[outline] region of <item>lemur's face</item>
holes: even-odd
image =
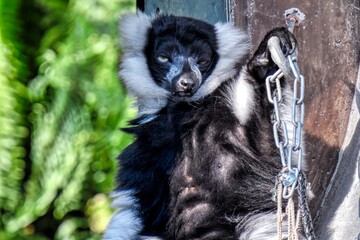
[[[184,17],[177,17],[169,15],[162,15],[150,16],[139,12],[135,14],[124,15],[120,25],[122,48],[122,60],[120,72],[121,78],[130,94],[136,98],[139,110],[139,115],[157,113],[170,102],[184,101],[189,102],[198,101],[208,96],[224,82],[235,76],[239,71],[239,67],[245,64],[245,59],[251,46],[247,34],[233,27],[231,23],[218,23],[212,25],[202,21]]]
[[[218,60],[218,55],[216,51],[216,39],[213,26],[203,23],[202,26],[196,29],[192,25],[187,26],[175,21],[164,24],[161,21],[155,22],[154,27],[149,30],[148,39],[148,43],[145,49],[148,64],[150,72],[153,77],[155,82],[163,88],[170,92],[175,96],[184,98],[193,96],[199,88],[206,80],[213,70]]]

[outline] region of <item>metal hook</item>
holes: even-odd
[[[271,54],[271,57],[275,64],[281,69],[287,79],[292,79],[295,77],[292,72],[290,65],[282,50],[280,46],[280,40],[278,37],[272,36],[268,41],[268,47]]]

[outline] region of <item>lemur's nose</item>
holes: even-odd
[[[177,85],[178,85],[177,88],[178,91],[187,93],[191,93],[195,87],[195,83],[193,79],[189,78],[180,78]]]
[[[172,85],[173,94],[182,97],[190,97],[194,95],[197,91],[200,85],[200,79],[199,79],[192,73],[185,73],[181,75],[180,74],[179,78],[173,80]]]

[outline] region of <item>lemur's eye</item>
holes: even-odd
[[[161,55],[157,57],[157,60],[162,63],[166,63],[169,62],[170,59],[168,57],[164,56],[161,56]]]
[[[202,65],[206,65],[210,62],[207,60],[201,60],[197,62],[199,63],[197,64]]]

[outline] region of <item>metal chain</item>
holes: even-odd
[[[288,203],[292,203],[292,198],[295,188],[298,192],[299,206],[300,214],[297,215],[297,221],[295,231],[290,227],[294,225],[293,217],[288,233],[297,239],[297,231],[300,227],[298,223],[301,217],[305,233],[307,240],[316,240],[306,194],[306,182],[305,175],[301,169],[303,160],[302,141],[302,133],[304,125],[304,117],[305,113],[304,106],[305,80],[301,74],[297,64],[297,52],[295,48],[295,44],[293,45],[292,54],[286,58],[280,48],[280,39],[276,37],[271,37],[268,41],[268,47],[270,51],[272,59],[280,69],[266,78],[266,88],[268,100],[274,107],[274,112],[275,118],[273,122],[273,132],[276,147],[279,149],[281,161],[283,167],[276,179],[275,185],[280,192],[283,185],[282,198],[289,199]],[[291,118],[292,136],[289,136],[288,125],[291,122],[286,122],[281,113],[280,104],[283,100],[283,95],[281,87],[280,80],[285,75],[286,80],[293,80],[293,95],[291,107]],[[305,15],[297,8],[292,8],[285,11],[285,19],[289,31],[293,33],[294,27],[299,25],[305,19]],[[282,219],[278,217],[278,237],[282,237],[280,232]],[[279,192],[277,195],[278,203],[282,201]],[[282,212],[278,208],[278,216]],[[293,158],[297,155],[297,161]],[[289,207],[294,205],[288,204]]]
[[[279,150],[283,168],[287,167],[287,171],[283,172],[284,183],[283,198],[289,199],[293,194],[297,184],[298,175],[301,169],[303,159],[302,142],[302,132],[304,124],[304,100],[305,84],[304,77],[299,72],[296,56],[288,56],[287,59],[292,73],[294,77],[293,82],[293,95],[291,113],[292,133],[292,139],[290,139],[288,130],[290,127],[286,124],[288,124],[281,114],[280,105],[283,100],[283,95],[281,87],[280,80],[284,75],[283,70],[281,69],[277,70],[274,74],[267,77],[266,80],[266,86],[268,101],[273,104],[275,119],[273,122],[273,133],[276,146]],[[297,156],[297,161],[293,163],[293,156]]]
[[[278,64],[279,68],[274,74],[266,77],[266,88],[268,100],[274,107],[273,133],[276,146],[279,150],[281,161],[283,168],[280,173],[280,176],[283,187],[282,198],[291,200],[295,189],[298,189],[299,205],[305,234],[308,240],[315,240],[315,236],[311,217],[306,196],[306,181],[305,176],[301,169],[303,161],[302,140],[302,135],[304,124],[304,114],[305,116],[304,102],[305,84],[304,77],[300,73],[297,63],[296,51],[294,51],[294,55],[290,55],[286,58],[282,57],[278,58],[289,62]],[[291,75],[286,74],[286,78],[292,78],[287,80],[293,80],[293,95],[291,105],[291,121],[286,121],[281,110],[287,110],[282,108],[281,104],[284,99],[283,92],[281,88],[280,80],[285,76],[284,72],[290,72],[287,70],[283,70],[284,66],[289,66],[291,70]],[[276,55],[283,54],[275,50]],[[292,128],[292,136],[290,136],[290,128]],[[293,232],[293,229],[290,229],[289,234]],[[278,194],[277,198],[281,198]],[[297,237],[296,232],[294,236]]]

